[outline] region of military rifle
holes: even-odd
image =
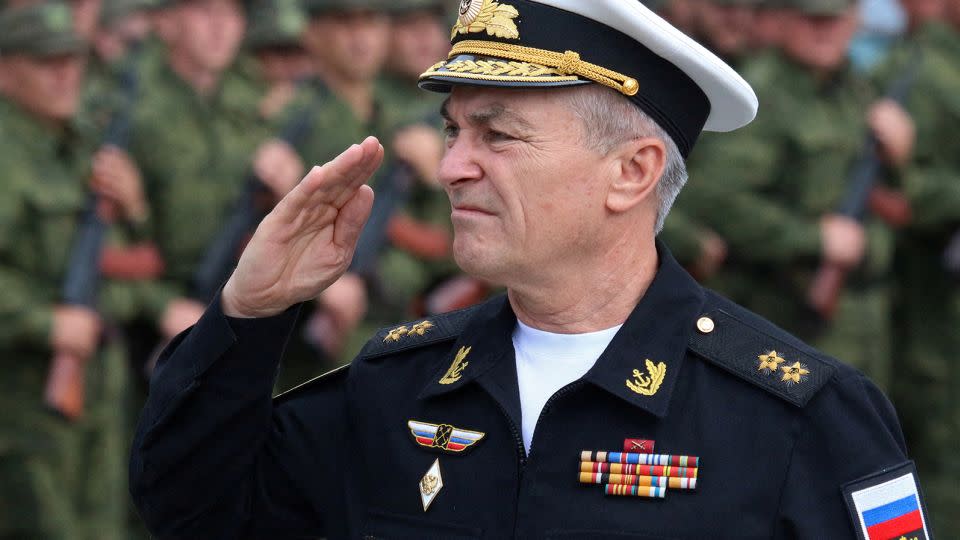
[[[404,162],[395,161],[386,168],[387,172],[377,190],[370,216],[360,236],[349,271],[355,273],[368,280],[374,280],[376,276],[378,259],[388,240],[388,233],[391,217],[406,204],[415,178],[413,169]]]
[[[67,270],[62,289],[62,300],[64,304],[96,309],[100,278],[100,258],[108,225],[99,217],[98,208],[101,199],[95,195],[90,195],[87,202],[76,237],[71,248]],[[52,410],[66,419],[74,421],[82,415],[84,405],[85,361],[68,352],[58,350],[54,355],[46,383],[44,395],[45,404]],[[133,105],[139,92],[138,61],[140,44],[134,44],[130,54],[129,63],[120,76],[122,99],[121,106],[110,120],[103,140],[104,144],[124,148],[128,147]]]
[[[880,154],[880,144],[873,132],[869,129],[859,155],[849,175],[847,191],[836,213],[864,224],[870,204],[871,195],[884,168]],[[838,301],[850,269],[824,261],[819,268],[807,293],[808,304],[824,321],[832,320],[835,315]],[[890,85],[886,94],[887,98],[902,106],[908,98],[919,75],[922,57],[921,49],[915,48],[905,72]]]

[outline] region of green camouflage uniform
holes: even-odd
[[[126,501],[125,467],[126,439],[122,407],[117,405],[125,389],[126,363],[117,346],[108,342],[89,362],[86,371],[86,404],[83,418],[71,424],[44,409],[42,397],[52,354],[49,344],[54,307],[61,302],[61,291],[71,247],[87,197],[86,180],[90,165],[89,149],[80,126],[54,127],[37,119],[6,98],[0,98],[0,166],[5,174],[0,189],[0,278],[4,291],[0,305],[0,347],[8,365],[0,382],[3,412],[0,416],[0,538],[48,538],[52,539],[123,538]],[[73,34],[68,6],[50,1],[40,5],[0,13],[0,47],[6,54],[51,55],[82,52],[80,40]],[[101,314],[109,320],[113,306],[101,302]]]
[[[750,126],[726,137],[724,142],[697,149],[702,164],[697,196],[692,203],[700,206],[696,212],[730,244],[728,263],[710,285],[833,355],[867,372],[882,388],[888,383],[890,355],[890,294],[888,281],[892,256],[892,236],[886,228],[872,218],[866,223],[867,253],[860,267],[848,277],[834,320],[825,325],[806,306],[806,294],[821,260],[820,217],[835,212],[847,190],[847,177],[867,131],[865,114],[875,92],[846,66],[820,83],[809,69],[773,52],[748,63],[743,72],[758,93],[762,106],[756,121]]]
[[[405,123],[408,112],[389,105],[389,97],[380,85],[374,87],[374,113],[370,120],[359,119],[347,102],[338,97],[319,78],[302,82],[297,95],[287,107],[278,124],[282,126],[297,118],[308,116],[310,128],[306,136],[294,146],[307,167],[323,164],[333,159],[351,145],[360,142],[373,134],[386,146],[387,154],[384,165],[370,182],[378,194],[392,172],[389,143],[398,127]],[[319,374],[345,359],[351,359],[375,329],[398,317],[415,289],[410,289],[403,277],[417,276],[415,265],[388,271],[387,266],[402,267],[407,261],[401,259],[399,263],[387,263],[389,249],[383,248],[378,267],[380,276],[389,276],[389,280],[374,280],[370,287],[370,299],[367,319],[349,338],[340,358],[324,358],[302,337],[302,327],[298,327],[286,353],[277,387],[281,391]],[[309,16],[316,16],[348,10],[381,10],[386,3],[381,0],[314,0],[305,4]],[[310,314],[306,312],[301,318],[302,322],[307,320]]]
[[[955,459],[960,445],[960,363],[956,357],[960,344],[960,289],[955,276],[948,275],[942,263],[942,255],[953,234],[960,229],[960,142],[955,131],[960,124],[960,33],[945,25],[929,24],[920,28],[892,51],[890,61],[881,69],[881,77],[887,84],[919,61],[921,66],[913,92],[905,105],[918,126],[915,155],[911,165],[901,178],[903,188],[912,205],[914,221],[900,236],[897,248],[896,272],[900,291],[897,305],[896,352],[892,393],[902,419],[905,434],[922,478],[928,506],[938,538],[960,538],[960,463]]]
[[[156,73],[146,73],[133,117],[132,137],[130,150],[142,173],[151,209],[152,231],[166,263],[166,274],[163,282],[153,289],[147,302],[150,315],[158,320],[170,299],[189,295],[194,272],[206,251],[220,230],[243,191],[252,156],[259,144],[269,137],[270,131],[257,114],[258,89],[246,78],[235,71],[228,71],[213,95],[204,97],[199,95],[167,65],[157,67]]]
[[[425,261],[406,251],[391,246],[385,253],[381,274],[390,278],[386,284],[393,292],[391,296],[409,301],[424,292],[428,287],[458,271],[453,260]],[[385,107],[403,116],[403,123],[437,126],[438,131],[442,126],[441,107],[447,96],[418,89],[417,79],[395,73],[387,72],[381,78],[378,85],[385,100]],[[433,186],[432,178],[429,182],[414,182],[403,212],[421,223],[445,229],[452,235],[449,198],[439,185]],[[431,12],[445,25],[446,8],[451,8],[451,3],[437,0],[398,0],[389,9],[394,16],[399,17],[415,12]],[[397,315],[409,317],[416,316],[410,312]]]

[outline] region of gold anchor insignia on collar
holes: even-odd
[[[519,12],[515,7],[497,2],[493,0],[461,0],[458,19],[452,31],[451,39],[455,38],[457,34],[480,33],[486,31],[488,35],[504,39],[520,39],[519,31],[513,19],[519,17]]]
[[[767,370],[767,374],[777,372],[782,363],[787,361],[783,358],[775,351],[772,351],[758,356],[760,363],[757,371]]]
[[[455,357],[453,362],[439,382],[442,385],[449,385],[461,380],[464,369],[470,364],[464,361],[467,356],[473,347],[461,347]]]
[[[409,330],[407,326],[400,326],[389,331],[387,335],[384,339],[384,342],[398,342],[402,338],[408,334]]]
[[[810,372],[805,365],[800,362],[796,362],[795,364],[781,367],[783,374],[781,381],[791,386],[806,381]]]
[[[665,377],[667,366],[664,362],[655,365],[650,359],[646,359],[646,368],[649,376],[645,376],[637,369],[633,369],[633,376],[635,380],[626,380],[626,385],[629,389],[638,394],[648,396],[652,396],[656,394],[660,388]]]

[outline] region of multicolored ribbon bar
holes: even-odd
[[[631,485],[645,487],[661,487],[665,488],[686,490],[696,489],[696,478],[663,477],[659,476],[629,475],[598,473],[589,473],[581,472],[578,477],[579,483],[592,484]]]
[[[653,498],[664,498],[666,494],[666,488],[656,487],[645,487],[629,485],[604,485],[605,495],[642,497]]]
[[[651,465],[642,465],[611,463],[580,462],[580,472],[595,473],[629,474],[636,475],[659,476],[672,477],[695,478],[698,476],[698,469],[691,467],[682,467]]]
[[[650,454],[615,452],[593,451],[585,450],[581,452],[581,462],[591,462],[612,463],[667,466],[690,467],[695,468],[699,467],[699,458],[692,456],[683,456],[659,454]]]

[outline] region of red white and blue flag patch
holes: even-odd
[[[929,536],[926,514],[915,468],[911,461],[900,466],[854,482],[844,487],[844,496],[860,540],[929,540]]]
[[[462,429],[446,424],[437,425],[418,421],[410,420],[408,426],[415,442],[422,447],[439,449],[447,452],[460,453],[468,449],[484,438],[485,433]]]

